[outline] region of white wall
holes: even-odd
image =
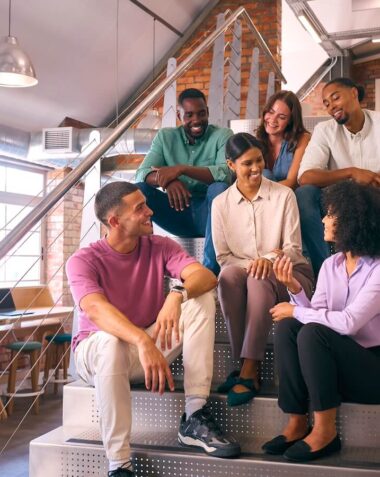
[[[315,42],[307,31],[303,27],[295,16],[285,0],[282,0],[282,70],[284,75],[287,80],[287,84],[283,85],[284,89],[291,90],[295,92],[301,87],[328,57],[327,53],[323,50],[321,46]]]

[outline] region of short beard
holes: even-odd
[[[349,119],[349,117],[347,116],[345,116],[339,119],[339,120],[334,118],[335,120],[339,125],[343,125],[347,123]]]

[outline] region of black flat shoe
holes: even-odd
[[[304,462],[309,461],[323,457],[325,457],[335,452],[340,451],[341,447],[341,441],[338,434],[331,442],[321,449],[317,451],[312,451],[309,445],[305,441],[301,440],[297,442],[292,446],[288,448],[284,454],[284,459],[295,462]]]
[[[299,439],[290,441],[286,441],[286,437],[283,435],[279,435],[262,445],[262,449],[265,453],[273,455],[282,455],[287,449],[291,447],[297,442],[305,437],[305,436]]]

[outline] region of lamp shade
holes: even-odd
[[[1,38],[0,43],[0,86],[7,87],[28,87],[36,85],[38,83],[33,66],[28,56],[19,46],[16,37],[10,36]]]

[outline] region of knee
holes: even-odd
[[[276,323],[275,330],[275,343],[286,341],[288,339],[297,335],[300,326],[301,326],[299,322],[293,318],[286,318]]]
[[[329,329],[323,325],[316,323],[308,323],[303,325],[301,329],[298,334],[297,341],[298,349],[310,350],[314,347],[316,343],[324,339]]]
[[[146,197],[150,196],[155,190],[156,189],[145,182],[140,182],[135,184]]]
[[[241,281],[242,274],[246,279],[246,271],[238,266],[231,265],[223,268],[220,273],[218,279],[219,284],[219,288],[223,289],[226,287],[236,286],[237,283]]]
[[[214,182],[208,186],[207,193],[207,198],[211,201],[217,196],[223,192],[229,187],[227,183],[221,182]]]
[[[125,372],[128,365],[127,360],[128,353],[127,352],[128,344],[123,341],[115,336],[105,332],[101,332],[102,334],[100,345],[100,351],[98,357],[99,362],[107,363],[107,367],[118,368],[124,372]]]

